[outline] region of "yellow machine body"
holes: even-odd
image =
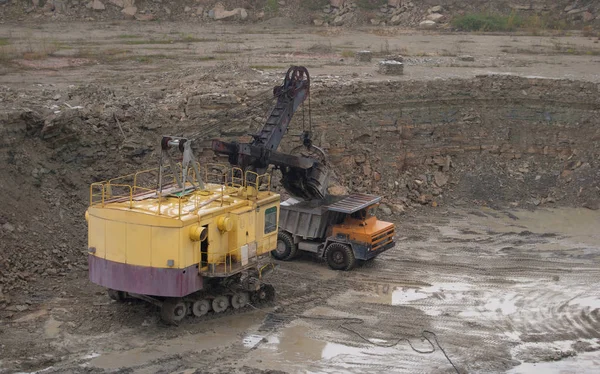
[[[182,297],[203,289],[205,278],[225,278],[261,264],[260,260],[276,247],[278,226],[280,196],[266,188],[259,190],[259,182],[248,183],[248,175],[234,183],[207,183],[201,188],[194,187],[193,181],[187,182],[185,190],[174,184],[159,191],[138,186],[136,181],[143,179],[137,174],[91,185],[90,191],[90,206],[86,214],[88,222],[88,243],[90,278],[93,282],[108,288],[135,294],[171,297]],[[251,179],[255,181],[269,176],[254,175]]]

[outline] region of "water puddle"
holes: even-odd
[[[465,283],[438,283],[425,287],[418,287],[392,286],[386,285],[377,288],[377,291],[367,299],[368,302],[379,303],[396,306],[403,305],[419,305],[419,303],[413,303],[422,300],[432,298],[453,302],[459,301],[466,297],[465,293],[471,290],[471,286]]]
[[[581,353],[573,357],[566,358],[558,361],[531,363],[524,363],[511,369],[507,374],[536,374],[540,373],[549,374],[569,374],[592,373],[596,373],[600,372],[600,351],[590,352]]]
[[[569,305],[577,305],[594,309],[600,309],[600,298],[591,296],[590,297],[586,297],[575,299],[569,301]]]
[[[389,359],[390,363],[396,360],[392,357],[400,351],[397,347],[385,348],[374,346],[353,346],[314,338],[310,336],[319,332],[303,325],[293,325],[283,329],[276,334],[267,336],[249,335],[244,338],[244,344],[248,347],[256,341],[261,343],[253,345],[259,351],[258,355],[265,366],[281,368],[285,367],[287,371],[296,372],[311,372],[310,366],[319,368],[318,372],[340,372],[340,368],[362,368],[382,365]],[[374,338],[373,342],[382,343],[386,341]]]
[[[56,320],[52,317],[51,317],[45,322],[44,327],[44,331],[45,335],[49,338],[53,338],[57,337],[60,333],[60,327],[62,324],[62,322]]]
[[[114,370],[142,365],[166,356],[196,352],[231,345],[239,341],[240,333],[257,328],[262,320],[262,316],[251,314],[207,322],[207,326],[214,325],[214,329],[195,334],[183,335],[173,339],[164,340],[160,345],[156,345],[149,341],[129,341],[129,346],[134,346],[134,348],[112,352],[93,353],[81,358],[89,361],[81,366],[88,367],[94,367],[106,370]],[[257,336],[243,343],[257,345],[260,341]]]

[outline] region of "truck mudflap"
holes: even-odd
[[[393,241],[381,247],[376,250],[372,250],[367,246],[362,245],[358,244],[353,244],[352,247],[356,260],[368,260],[372,259],[376,257],[380,254],[394,247],[396,243]]]

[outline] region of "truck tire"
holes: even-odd
[[[340,243],[331,243],[327,248],[325,254],[326,259],[328,264],[331,269],[336,270],[341,270],[348,271],[354,268],[356,261],[354,254],[351,248],[347,245]]]
[[[277,244],[277,248],[271,252],[274,258],[284,261],[288,261],[292,259],[296,256],[297,252],[297,247],[293,240],[293,237],[288,233],[281,230],[278,234]]]

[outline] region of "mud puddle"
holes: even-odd
[[[398,364],[398,354],[402,352],[402,347],[381,347],[366,344],[352,345],[338,342],[323,340],[318,337],[318,329],[301,322],[296,322],[272,335],[249,335],[244,339],[244,343],[247,348],[255,348],[260,359],[260,365],[266,368],[277,369],[285,368],[289,373],[337,373],[341,372],[356,373],[362,373],[394,366]],[[379,339],[372,339],[376,343],[386,343],[386,341]]]
[[[547,374],[569,374],[592,373],[596,373],[600,372],[600,352],[585,352],[573,357],[569,357],[559,361],[530,363],[524,363],[511,369],[507,374],[536,374],[540,373]]]
[[[182,332],[178,337],[164,340],[158,346],[155,340],[132,339],[127,343],[132,348],[113,352],[93,352],[79,358],[87,362],[80,365],[82,367],[93,367],[108,370],[114,370],[124,368],[140,367],[157,360],[174,355],[200,352],[206,350],[229,346],[238,342],[240,335],[249,330],[255,329],[260,325],[263,315],[258,313],[249,313],[226,318],[213,320],[206,323],[209,330],[190,334],[184,332],[186,326],[179,326]]]

